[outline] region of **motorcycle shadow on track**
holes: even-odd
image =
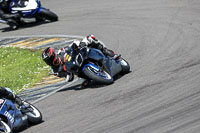
[[[34,22],[25,22],[22,24],[20,26],[17,30],[23,29],[26,28],[30,28],[41,25],[51,23],[53,22],[46,21],[42,21],[38,22],[32,21]],[[0,31],[5,32],[7,32],[16,31],[14,30],[13,29],[9,27],[4,27],[6,28],[1,28]]]
[[[75,85],[68,87],[58,91],[59,92],[68,91],[69,90],[73,90],[77,91],[87,89],[94,89],[101,88],[105,86],[109,86],[107,85],[99,84],[94,81],[89,82],[89,84],[85,86],[82,85],[83,81],[82,79],[80,82],[79,80],[79,83]],[[132,72],[133,71],[129,71],[127,74],[123,74],[114,76],[114,80],[115,82],[121,78],[125,75],[126,75]]]
[[[38,125],[43,123],[44,122],[46,121],[42,120],[40,123],[32,125],[27,125],[27,126],[22,128],[17,131],[13,131],[12,133],[19,133],[25,131],[30,128],[35,127],[33,126],[38,126]],[[0,131],[0,133],[1,133],[1,132]]]
[[[67,91],[72,90],[79,91],[80,90],[89,89],[100,88],[106,86],[106,85],[97,84],[93,82],[90,82],[88,85],[83,87],[82,84],[79,84],[68,87],[58,91],[59,92]]]

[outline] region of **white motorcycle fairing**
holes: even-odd
[[[37,8],[38,7],[38,3],[34,0],[27,0],[29,1],[25,1],[24,5],[26,6],[22,7],[15,7],[11,8],[13,12],[14,11],[24,11],[33,10]]]

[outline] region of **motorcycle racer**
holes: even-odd
[[[11,5],[11,1],[13,0],[0,0],[0,18],[4,19],[5,20],[10,24],[18,25],[17,24],[17,22],[21,21],[20,20],[20,14],[16,12],[14,13],[11,12],[9,8]]]
[[[69,72],[67,72],[67,70],[65,68],[63,57],[61,54],[56,54],[55,50],[52,48],[49,47],[47,48],[44,50],[43,50],[42,54],[42,58],[45,62],[47,65],[51,66],[52,70],[54,74],[55,75],[59,77],[66,77],[68,74],[70,77],[69,81],[71,81],[73,80],[73,74]]]
[[[75,78],[74,77],[73,73],[68,71],[67,67],[68,67],[66,62],[65,64],[65,59],[66,59],[65,55],[67,55],[64,53],[67,53],[69,48],[73,48],[73,49],[77,50],[83,47],[95,48],[100,50],[106,55],[110,56],[114,58],[117,58],[113,56],[115,56],[119,57],[119,56],[115,54],[115,52],[111,50],[106,48],[94,35],[89,35],[85,37],[84,36],[83,40],[79,41],[74,41],[68,46],[60,49],[57,55],[54,49],[49,47],[44,50],[43,49],[42,57],[44,61],[45,61],[47,65],[51,66],[54,73],[58,73],[56,74],[60,77],[66,77],[68,74],[69,78],[69,81],[71,81]]]

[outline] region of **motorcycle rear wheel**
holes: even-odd
[[[129,64],[125,59],[121,58],[120,57],[120,61],[122,68],[122,72],[120,73],[125,74],[126,74],[130,72],[130,65]]]
[[[12,133],[12,130],[11,129],[8,125],[8,124],[1,120],[0,123],[0,133]]]
[[[97,71],[93,68],[88,66],[86,67],[85,68],[83,72],[89,79],[93,80],[98,83],[101,84],[112,84],[114,81],[113,77],[108,73],[104,70],[98,71]]]

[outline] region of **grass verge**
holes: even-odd
[[[22,92],[25,89],[31,87],[36,83],[40,81],[43,77],[47,76],[48,74],[49,67],[45,64],[41,57],[41,50],[36,50],[24,49],[12,47],[0,47],[0,86],[6,87],[10,88],[16,93]]]

